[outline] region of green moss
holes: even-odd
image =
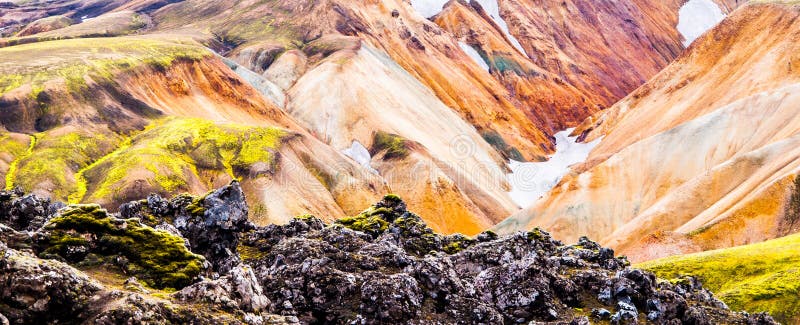
[[[5,176],[5,190],[11,190],[14,186],[14,179],[18,166],[19,161],[27,157],[31,154],[36,143],[36,137],[30,136],[30,142],[27,147],[23,144],[16,141],[7,134],[0,136],[0,153],[6,153],[15,158],[10,164]]]
[[[450,254],[455,254],[467,248],[472,245],[475,241],[471,239],[464,236],[450,236],[452,237],[447,239],[448,242],[444,245],[442,249],[445,253]]]
[[[14,89],[18,88],[23,85],[24,76],[20,74],[10,74],[6,75],[0,75],[0,96]]]
[[[491,68],[498,71],[502,73],[509,71],[516,73],[518,75],[523,76],[525,75],[525,71],[522,67],[519,62],[510,57],[503,55],[495,55],[490,58]]]
[[[304,221],[308,221],[318,219],[317,217],[311,214],[303,214],[305,215],[300,215],[293,218],[296,219]]]
[[[16,164],[14,173],[9,173],[7,184],[19,186],[29,191],[43,184],[48,184],[47,188],[51,188],[53,197],[59,200],[67,200],[71,194],[79,190],[80,185],[75,179],[74,174],[105,154],[121,140],[116,136],[85,130],[59,134],[60,130],[50,132],[36,135],[37,140],[32,143],[31,154],[24,157]]]
[[[353,230],[363,232],[372,236],[377,237],[388,229],[389,223],[379,215],[373,215],[369,213],[363,213],[356,216],[343,218],[336,221],[335,223],[337,224]]]
[[[129,263],[122,265],[124,273],[136,276],[154,288],[181,288],[191,283],[203,270],[204,258],[190,252],[186,247],[183,239],[164,231],[156,230],[143,224],[137,219],[122,220],[111,217],[97,205],[73,205],[46,225],[46,229],[52,233],[47,248],[43,250],[43,254],[56,254],[64,256],[70,246],[84,246],[93,254],[109,257],[120,256],[125,257]],[[89,237],[94,239],[90,241],[85,239]]]
[[[535,241],[547,239],[546,238],[544,231],[541,229],[537,227],[527,233],[527,238],[530,240]]]
[[[237,251],[240,257],[244,262],[260,260],[264,259],[268,255],[268,251],[264,251],[257,247],[241,244],[237,246]]]
[[[235,40],[235,44],[243,42],[262,42],[283,43],[288,45],[302,40],[308,32],[303,28],[292,26],[293,20],[277,22],[275,14],[285,17],[291,12],[277,1],[263,1],[235,2],[230,5],[217,2],[181,1],[159,12],[159,27],[168,29],[195,24],[211,32],[219,42]]]
[[[97,184],[89,199],[116,198],[131,172],[137,170],[147,171],[151,176],[147,180],[159,190],[165,193],[188,191],[187,179],[191,178],[200,179],[198,168],[225,171],[233,178],[254,177],[260,176],[252,171],[255,164],[262,164],[269,168],[257,168],[258,171],[273,171],[276,163],[275,154],[287,132],[277,128],[254,127],[231,124],[218,124],[212,121],[199,119],[169,118],[158,122],[143,132],[133,137],[129,146],[116,152],[84,173],[88,179],[94,180]]]
[[[194,197],[189,205],[185,208],[187,212],[194,216],[200,216],[200,217],[204,216],[205,212],[204,202],[206,197],[207,197],[208,193],[206,195],[198,197]]]
[[[96,166],[101,164],[111,157],[115,156],[115,154],[130,147],[132,139],[128,138],[121,142],[121,144],[113,151],[88,165],[77,172],[75,176],[76,182],[77,182],[76,189],[68,198],[68,202],[74,204],[81,203],[88,189],[88,185],[84,175],[87,170],[90,170]]]
[[[704,285],[735,310],[746,310],[750,312],[767,312],[783,323],[797,323],[800,319],[800,299],[796,299],[800,293],[800,234],[761,243],[701,253],[666,258],[637,265],[637,267],[654,272],[660,277],[671,280],[679,279],[684,276],[694,276],[700,279]]]
[[[387,132],[379,131],[374,134],[372,147],[370,153],[373,155],[386,150],[385,157],[387,159],[402,159],[408,156],[409,152],[406,140],[398,135],[386,133]]]

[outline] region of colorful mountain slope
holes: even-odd
[[[679,3],[622,2],[597,6],[583,2],[566,3],[564,9],[547,3],[516,1],[443,2],[436,18],[421,14],[414,4],[397,0],[367,2],[328,0],[311,3],[293,0],[271,1],[141,0],[100,3],[86,0],[45,0],[7,3],[2,25],[7,29],[0,44],[18,57],[7,61],[6,76],[0,83],[4,127],[24,143],[81,132],[102,135],[104,139],[80,141],[74,157],[59,157],[65,175],[34,168],[38,149],[53,153],[70,147],[58,141],[43,141],[28,155],[8,152],[9,184],[61,198],[80,197],[82,177],[108,155],[120,151],[149,125],[165,116],[206,119],[224,125],[282,129],[298,137],[277,149],[277,167],[258,188],[243,181],[249,194],[263,204],[275,196],[287,204],[270,204],[263,220],[287,220],[292,214],[332,209],[337,216],[355,212],[356,201],[390,190],[406,197],[411,207],[425,215],[440,216],[444,207],[456,214],[428,221],[436,231],[476,233],[519,209],[508,193],[512,189],[506,178],[508,160],[541,161],[556,150],[553,135],[616,101],[662,67],[682,49],[676,27]],[[178,173],[182,190],[198,193],[232,176],[224,168],[196,177],[184,170]],[[380,134],[395,135],[406,144],[409,154],[398,158],[382,153],[374,139]],[[157,55],[161,46],[194,53],[164,62],[142,58],[115,67],[120,56]],[[147,185],[134,191],[134,179],[125,180],[121,197],[162,189],[147,172]],[[341,154],[356,142],[371,153],[355,161]],[[71,69],[59,74],[40,74],[42,62]],[[16,181],[18,172],[37,171],[29,180]],[[311,192],[322,192],[323,203],[308,199]],[[94,196],[93,200],[111,204],[118,198]],[[86,190],[97,187],[104,175],[100,172]],[[608,65],[596,59],[609,55]],[[103,41],[83,38],[104,35]],[[46,50],[55,55],[41,57]]]
[[[239,77],[209,51],[190,40],[175,41],[162,37],[120,37],[55,41],[13,46],[0,49],[5,59],[0,65],[3,94],[0,98],[0,121],[4,127],[1,169],[6,188],[19,187],[63,201],[80,202],[91,199],[110,206],[152,192],[171,194],[184,191],[203,193],[234,178],[241,179],[253,202],[254,222],[280,222],[299,214],[324,212],[338,218],[357,213],[364,200],[371,200],[388,191],[380,178],[367,172],[343,155],[310,136],[277,107]],[[276,133],[287,133],[286,139],[277,140]]]
[[[502,223],[497,229],[509,230],[537,226],[549,228],[560,237],[569,239],[585,235],[596,237],[637,261],[677,254],[740,245],[784,236],[784,209],[800,164],[796,151],[800,128],[796,113],[800,75],[794,67],[798,65],[798,7],[794,4],[775,2],[750,4],[737,10],[717,27],[696,41],[686,53],[646,84],[611,108],[588,120],[575,132],[588,141],[602,139],[583,166],[579,166],[552,191],[534,205]]]

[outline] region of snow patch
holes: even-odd
[[[510,32],[506,21],[500,16],[498,0],[472,0],[477,1],[486,12],[494,21],[516,49],[522,54],[528,57],[520,43]],[[411,0],[411,4],[414,9],[424,17],[429,18],[434,16],[442,11],[443,7],[449,0]]]
[[[354,140],[352,143],[351,147],[343,150],[342,151],[343,154],[351,158],[374,174],[379,174],[379,172],[373,168],[372,168],[370,164],[371,160],[371,156],[368,150],[359,142]]]
[[[725,16],[720,7],[710,0],[690,0],[681,7],[679,14],[679,21],[677,27],[678,30],[685,39],[683,43],[686,48],[699,37],[706,32],[715,26],[725,18]]]
[[[471,58],[482,68],[488,72],[490,69],[488,65],[476,50],[471,46],[467,44],[462,42],[458,42],[459,45],[466,54]]]
[[[414,9],[419,13],[426,18],[432,17],[442,11],[443,7],[449,0],[411,0],[411,4]]]
[[[558,184],[562,177],[568,173],[572,165],[583,162],[587,159],[591,150],[599,144],[601,139],[596,140],[589,143],[577,143],[577,136],[573,137],[569,136],[575,128],[562,131],[555,134],[556,142],[556,152],[546,162],[532,162],[528,163],[510,160],[509,167],[512,172],[506,176],[513,189],[507,193],[515,203],[523,208],[531,205]]]

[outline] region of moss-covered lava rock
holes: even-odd
[[[192,283],[204,269],[204,258],[189,251],[182,238],[168,232],[155,229],[143,224],[137,219],[120,219],[109,216],[107,212],[96,205],[75,205],[68,208],[46,225],[47,235],[39,241],[40,256],[45,258],[58,256],[71,263],[113,263],[127,274],[134,275],[152,287],[161,288],[181,288]]]
[[[614,251],[582,237],[575,245],[565,245],[540,229],[503,236],[487,231],[474,238],[458,235],[443,236],[435,233],[395,195],[389,195],[359,215],[328,225],[312,215],[301,216],[284,225],[254,227],[247,219],[246,199],[236,181],[203,197],[180,195],[168,201],[156,195],[124,205],[118,215],[111,215],[96,205],[78,205],[59,210],[41,229],[23,233],[0,224],[0,251],[6,246],[11,253],[0,256],[0,270],[18,261],[7,256],[27,256],[29,266],[47,259],[67,272],[85,278],[78,270],[121,291],[97,290],[82,294],[69,279],[45,273],[44,282],[52,278],[58,290],[49,290],[28,273],[11,288],[27,289],[38,314],[29,314],[3,285],[9,280],[0,281],[0,312],[7,312],[13,323],[25,323],[40,313],[65,311],[64,317],[112,324],[140,315],[143,323],[195,322],[214,318],[208,322],[261,324],[271,322],[391,324],[487,324],[534,323],[585,324],[595,323],[716,324],[776,324],[767,314],[734,313],[696,280],[665,281],[648,272],[632,268],[626,259],[614,257]],[[63,293],[78,292],[77,304],[67,306],[46,300]],[[17,193],[0,196],[0,203],[10,199],[12,206],[24,197]],[[35,220],[27,216],[15,215],[2,220]],[[158,288],[181,289],[169,295]],[[158,291],[158,297],[146,297],[151,289]],[[137,287],[138,278],[151,288]],[[31,227],[21,222],[19,229]],[[64,320],[58,314],[52,320]],[[18,214],[29,210],[12,210]]]

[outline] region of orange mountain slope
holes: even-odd
[[[590,119],[579,130],[587,140],[602,139],[585,164],[577,167],[557,187],[531,207],[516,214],[496,227],[504,231],[540,226],[550,229],[559,237],[571,240],[583,235],[598,238],[635,260],[645,260],[668,255],[747,244],[781,236],[797,229],[787,229],[785,209],[800,163],[797,149],[800,127],[797,112],[800,73],[793,67],[798,65],[798,6],[778,3],[753,3],[739,9],[717,27],[693,44],[689,50],[652,80],[614,106]]]

